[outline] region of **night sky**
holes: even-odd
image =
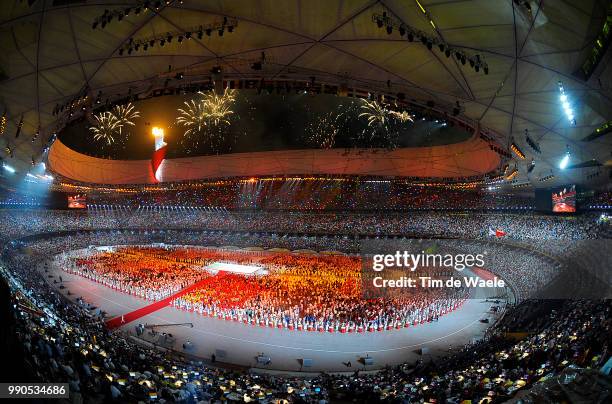
[[[323,139],[330,139],[330,133],[335,132],[334,147],[388,147],[388,138],[392,138],[394,147],[419,147],[455,143],[466,139],[471,135],[458,127],[444,126],[439,122],[417,120],[413,123],[392,121],[386,128],[373,130],[364,117],[360,117],[362,103],[359,99],[320,94],[316,95],[306,94],[259,94],[251,90],[244,90],[236,93],[236,100],[231,107],[234,113],[229,116],[230,124],[215,128],[222,133],[223,142],[209,142],[207,133],[185,137],[183,127],[175,123],[178,108],[184,108],[183,102],[196,97],[196,94],[152,98],[134,103],[141,116],[121,135],[115,136],[116,142],[109,147],[104,141],[94,141],[88,127],[93,124],[87,120],[73,123],[60,133],[60,140],[69,147],[84,153],[99,157],[121,159],[149,159],[154,146],[151,131],[153,126],[163,127],[165,131],[165,140],[169,144],[168,157],[178,157],[239,152],[265,151],[289,149],[322,148]]]

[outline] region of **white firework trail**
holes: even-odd
[[[177,124],[181,125],[186,129],[183,135],[187,136],[201,132],[207,123],[207,114],[203,111],[203,102],[192,100],[184,101],[185,108],[178,108],[179,115],[176,120]]]
[[[96,122],[96,125],[89,128],[90,131],[92,131],[94,140],[98,141],[103,139],[109,146],[115,142],[115,136],[120,130],[122,126],[120,122],[113,113],[109,112],[104,112],[99,114],[93,115]]]
[[[113,108],[113,113],[122,126],[119,129],[119,133],[121,133],[121,130],[124,125],[135,126],[134,120],[141,117],[139,111],[135,109],[135,106],[131,103],[122,105],[118,105]]]
[[[365,117],[368,123],[368,126],[386,126],[388,123],[388,110],[381,104],[374,100],[373,101],[369,101],[363,98],[361,108],[363,112],[358,117]]]

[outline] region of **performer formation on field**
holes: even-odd
[[[388,297],[371,299],[364,299],[361,280],[361,258],[356,256],[232,251],[196,248],[119,247],[112,251],[82,253],[78,256],[63,256],[61,265],[68,272],[79,275],[120,291],[153,301],[169,297],[190,285],[197,284],[194,290],[171,301],[175,307],[204,315],[261,326],[316,331],[359,332],[402,328],[434,320],[458,307],[468,294],[466,289],[445,289],[417,288],[409,292]],[[261,266],[268,272],[264,275],[249,275],[227,272],[210,273],[204,267],[216,262]]]

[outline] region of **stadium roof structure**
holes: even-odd
[[[410,104],[455,116],[479,129],[514,158],[505,162],[518,170],[514,181],[535,183],[554,174],[554,183],[604,183],[609,175],[595,175],[610,163],[612,143],[609,135],[592,136],[612,118],[612,70],[610,53],[602,44],[602,28],[610,13],[610,2],[594,0],[570,1],[476,0],[325,0],[291,1],[264,0],[202,1],[143,1],[17,0],[5,3],[0,11],[0,114],[6,110],[6,126],[0,139],[2,159],[24,175],[34,162],[45,161],[54,134],[98,97],[111,100],[190,80],[222,80],[301,81],[315,85],[326,84],[342,95],[367,93],[403,99]],[[583,67],[591,59],[598,40],[603,49],[586,74]],[[558,169],[559,162],[569,150],[572,159],[565,170]],[[512,143],[526,158],[522,160],[511,150]],[[569,106],[564,106],[560,96],[565,95]]]
[[[467,141],[450,145],[416,148],[401,148],[389,151],[374,149],[346,151],[342,149],[328,149],[290,150],[246,153],[234,153],[216,156],[204,156],[166,159],[155,174],[152,169],[151,162],[147,160],[116,160],[95,158],[76,152],[57,140],[49,152],[48,161],[51,168],[63,177],[82,183],[115,185],[154,184],[158,182],[181,182],[204,179],[257,177],[264,176],[355,176],[432,178],[439,181],[443,179],[466,178],[482,176],[492,171],[499,165],[500,159],[481,138],[473,137]]]

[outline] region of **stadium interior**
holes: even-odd
[[[209,403],[232,402],[291,403],[612,403],[612,58],[612,0],[219,0],[214,2],[191,0],[6,0],[0,10],[0,344],[2,351],[0,399],[50,400],[61,403]]]

